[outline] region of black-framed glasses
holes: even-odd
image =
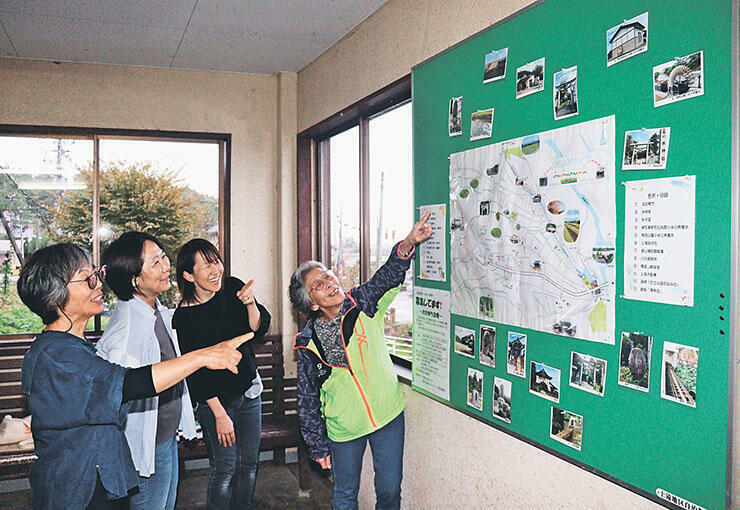
[[[335,276],[331,270],[327,270],[321,272],[319,276],[315,277],[312,281],[311,289],[308,292],[309,294],[314,291],[319,291],[323,290],[327,282],[334,280]]]
[[[98,281],[102,283],[105,279],[106,271],[106,266],[104,265],[98,269],[94,271],[87,277],[83,279],[75,280],[71,280],[67,283],[87,282],[88,287],[92,290],[96,288]]]

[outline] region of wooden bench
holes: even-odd
[[[296,392],[296,378],[286,379],[284,373],[281,336],[268,335],[264,342],[256,346],[258,369],[264,385],[262,396],[262,430],[260,451],[272,451],[274,463],[285,464],[285,449],[294,447],[298,448],[299,484],[301,490],[311,490],[310,460],[298,427]],[[21,366],[23,357],[30,346],[33,338],[25,335],[16,335],[0,339],[0,420],[6,413],[18,418],[29,414],[26,398],[21,389]],[[37,457],[32,451],[22,450],[14,445],[0,446],[0,478],[17,478],[27,476],[30,467]],[[179,442],[179,461],[208,458],[205,442],[201,439]]]
[[[14,417],[23,417],[29,414],[26,398],[21,389],[21,366],[23,358],[31,343],[32,337],[16,335],[0,341],[0,419],[9,414]],[[0,478],[14,478],[27,476],[30,466],[37,458],[33,451],[23,450],[14,445],[0,445]]]

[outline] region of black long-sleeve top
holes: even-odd
[[[218,343],[252,331],[249,325],[249,316],[247,307],[237,298],[236,294],[245,284],[236,277],[228,277],[221,288],[208,302],[185,307],[179,306],[173,315],[173,326],[177,331],[178,340],[183,353],[214,345]],[[188,387],[194,401],[204,403],[212,397],[218,397],[222,404],[227,404],[239,397],[250,387],[256,375],[256,361],[253,345],[262,340],[270,325],[271,317],[266,308],[257,302],[260,318],[260,325],[253,338],[239,347],[242,357],[238,365],[238,375],[226,370],[212,370],[205,368],[200,369],[187,378]]]
[[[152,375],[152,365],[147,365],[141,367],[130,369],[125,372],[123,381],[122,398],[122,403],[139,399],[152,397],[157,394],[154,385]]]

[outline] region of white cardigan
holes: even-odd
[[[154,331],[156,317],[152,307],[135,295],[130,301],[118,301],[112,313],[111,318],[97,346],[97,354],[108,361],[131,368],[154,364],[161,361],[160,347]],[[129,412],[126,423],[125,432],[134,464],[140,476],[149,477],[154,473],[155,459],[154,460],[158,406],[158,396],[147,399],[142,411]],[[195,437],[195,420],[187,385],[183,380],[184,388],[182,396],[182,413],[179,427],[187,440]],[[156,305],[162,317],[168,333],[172,339],[176,355],[181,355],[176,335],[171,326],[172,313],[157,300]]]

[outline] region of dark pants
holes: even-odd
[[[98,475],[96,482],[95,488],[91,500],[87,506],[85,510],[110,510],[112,507],[112,502],[107,499],[106,492],[103,486],[99,476]]]
[[[231,447],[224,447],[218,441],[215,418],[209,406],[200,402],[196,408],[196,416],[201,426],[209,454],[210,470],[207,493],[208,510],[217,510],[233,508],[251,509],[259,458],[259,447],[261,432],[261,400],[259,396],[253,399],[242,396],[224,407],[233,423],[236,441]]]

